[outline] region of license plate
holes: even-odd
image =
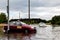
[[[21,29],[22,27],[21,26],[17,26],[17,28]]]

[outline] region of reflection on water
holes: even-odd
[[[18,33],[10,33],[8,37],[8,34],[3,34],[5,33],[1,34],[3,36],[0,36],[0,40],[59,40],[60,38],[60,31],[57,31],[58,28],[55,27],[53,30],[51,25],[47,25],[47,27],[39,27],[39,25],[35,24],[36,25],[32,25],[30,26],[35,26],[37,30],[37,33],[35,34],[30,34]]]
[[[29,34],[17,33],[11,33],[9,34],[4,34],[3,38],[1,39],[4,40],[31,40],[31,36],[34,36],[36,34]]]

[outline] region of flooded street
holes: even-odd
[[[47,27],[39,27],[39,25],[35,24],[30,26],[35,26],[37,30],[37,33],[35,34],[29,34],[17,33],[13,33],[9,34],[9,37],[8,34],[3,34],[5,33],[0,34],[1,36],[0,35],[0,40],[60,40],[60,27],[51,28],[53,27],[51,25],[47,25]]]

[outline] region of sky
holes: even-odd
[[[39,18],[47,20],[51,20],[53,16],[60,15],[60,0],[30,0],[30,8],[31,6],[30,10],[31,14],[30,15],[31,18]],[[20,18],[28,18],[28,0],[9,0],[10,4],[9,6],[10,14],[10,19],[14,18],[12,19],[18,19],[19,17],[19,12],[20,14]],[[7,4],[7,0],[0,0],[0,12],[2,12],[6,13],[6,16],[7,14],[7,12],[6,12],[7,8],[6,9]]]

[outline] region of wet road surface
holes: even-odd
[[[35,26],[37,30],[37,33],[35,34],[30,34],[18,33],[11,33],[8,35],[9,34],[0,33],[0,40],[60,40],[60,29],[59,31],[57,27],[56,27],[53,29],[51,25],[47,25],[47,27],[39,27],[39,25],[35,24],[37,25],[32,25],[30,26]]]

